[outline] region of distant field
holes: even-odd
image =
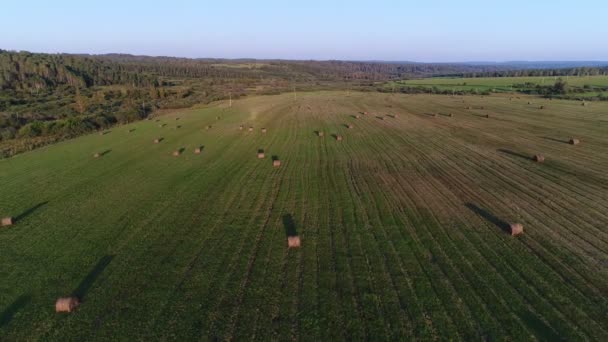
[[[92,134],[0,161],[0,216],[17,216],[16,225],[0,228],[0,340],[188,340],[198,339],[271,340],[533,340],[608,340],[608,102],[595,102],[583,107],[575,101],[543,100],[531,97],[467,96],[395,95],[376,93],[317,92],[285,95],[245,98],[228,108],[225,102],[112,129],[106,135]],[[72,314],[54,313],[55,298],[72,294],[80,296],[84,303]],[[526,233],[515,238],[506,233],[506,223],[522,222]],[[301,236],[300,249],[287,249],[287,234]],[[547,160],[541,164],[529,159],[534,154],[543,153]],[[581,145],[568,145],[569,137],[581,138]],[[266,159],[256,159],[258,148],[265,150]],[[280,168],[272,167],[272,156],[282,161]],[[353,116],[366,110],[370,114],[357,119]],[[183,148],[183,154],[176,158],[171,152]],[[452,82],[434,79],[415,82]],[[203,145],[200,156],[192,151]],[[333,134],[345,137],[338,143]]]
[[[399,85],[436,87],[441,90],[452,90],[456,91],[463,90],[471,90],[476,89],[480,91],[505,92],[515,91],[514,86],[518,84],[530,83],[547,86],[554,84],[559,77],[482,77],[480,78],[431,78],[401,81],[394,83]],[[594,87],[608,87],[608,76],[596,76],[566,77],[561,77],[570,87],[582,87],[586,85]],[[598,94],[598,91],[592,91],[582,94],[576,94],[576,96],[594,96]],[[605,90],[599,92],[605,94]]]

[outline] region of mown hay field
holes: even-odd
[[[419,339],[608,340],[608,104],[523,98],[510,100],[508,96],[461,97],[367,93],[319,92],[248,98],[179,112],[117,128],[103,135],[93,134],[0,161],[0,216],[14,216],[15,225],[0,228],[0,340],[68,340],[299,339],[304,340]],[[55,313],[55,299],[75,295],[82,302],[72,313]],[[523,223],[524,234],[513,237],[507,231],[510,223]],[[287,237],[299,236],[300,248],[288,248]],[[531,159],[537,153],[546,157],[542,164]],[[570,138],[581,139],[578,145],[567,144]],[[256,158],[261,149],[266,158]]]

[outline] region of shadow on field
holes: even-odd
[[[481,208],[476,205],[472,203],[466,203],[465,206],[472,211],[486,220],[492,223],[498,227],[505,232],[510,234],[510,225],[506,222],[495,216],[486,210]]]
[[[104,156],[109,153],[113,151],[111,149],[107,149],[100,153],[101,156]]]
[[[178,150],[180,154],[184,152],[185,151],[185,147],[180,147]]]
[[[15,217],[15,222],[18,222],[35,212],[36,210],[45,205],[48,204],[48,201],[43,202],[39,203],[20,214]]]
[[[298,235],[295,223],[291,214],[284,214],[282,218],[283,223],[286,236],[289,237],[293,237]]]
[[[31,301],[31,297],[28,295],[21,295],[12,303],[4,310],[0,314],[0,328],[9,323],[17,312],[24,307]]]
[[[567,144],[569,144],[569,141],[567,140],[558,139],[550,137],[545,137],[547,136],[541,138],[544,138],[542,139],[550,140],[556,142]]]
[[[531,160],[532,158],[531,156],[525,155],[521,153],[520,153],[505,149],[497,149],[497,151],[502,153],[517,157],[522,158],[527,160]]]
[[[114,257],[113,255],[106,255],[100,259],[94,267],[80,283],[76,289],[71,293],[82,301],[85,296],[92,285],[100,275],[110,263]]]
[[[519,315],[522,320],[534,333],[541,341],[559,341],[563,340],[554,330],[539,318],[533,313],[528,310],[526,310]]]
[[[278,156],[276,155],[272,155],[271,157],[272,161],[279,160]]]
[[[130,129],[127,131],[130,133],[136,131],[136,129],[134,128]]]

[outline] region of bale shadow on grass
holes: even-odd
[[[333,139],[337,139],[338,138],[338,134],[331,134],[331,136]]]
[[[542,137],[543,139],[552,141],[566,144],[569,144],[569,140],[555,139],[557,138],[547,137],[546,136]]]
[[[502,230],[506,233],[511,233],[509,223],[497,217],[488,211],[470,202],[465,204],[466,207],[478,215],[482,217],[486,220],[492,223]]]
[[[349,128],[349,124],[343,124],[342,126],[345,128]]]
[[[384,120],[384,117],[382,116],[375,116],[375,118],[380,120]]]
[[[357,115],[350,115],[351,118],[356,119],[358,118]]]
[[[108,149],[103,151],[99,154],[102,156],[104,156],[113,151],[110,149]]]
[[[15,223],[20,221],[22,220],[36,211],[36,210],[45,205],[48,204],[48,201],[43,202],[39,203],[20,214],[15,217]]]
[[[185,147],[180,147],[178,150],[180,154],[184,152],[185,151]]]
[[[498,152],[506,154],[520,158],[528,160],[532,160],[534,158],[531,156],[525,155],[521,153],[512,151],[507,149],[497,149]]]
[[[127,131],[130,133],[136,131],[136,129],[134,128],[130,129]]]
[[[528,326],[536,336],[542,341],[562,341],[563,338],[549,326],[539,318],[533,313],[528,310],[526,310],[518,314],[526,326]]]
[[[261,148],[257,150],[257,153],[265,153],[264,149],[261,149]]]
[[[278,156],[276,155],[272,155],[271,157],[272,161],[279,160]]]
[[[282,218],[283,223],[286,236],[289,237],[293,237],[298,235],[296,225],[291,214],[284,214]]]
[[[78,297],[81,302],[93,284],[105,269],[110,263],[114,257],[113,255],[105,255],[100,259],[83,280],[79,283],[78,287],[72,292],[72,295]]]
[[[31,300],[31,296],[27,295],[21,295],[14,301],[4,310],[0,314],[0,328],[1,328],[9,323],[17,312],[26,306]]]

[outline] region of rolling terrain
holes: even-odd
[[[0,228],[0,340],[173,340],[210,338],[244,340],[480,339],[608,340],[608,104],[538,99],[534,97],[403,95],[333,91],[290,94],[244,98],[233,103],[217,102],[92,134],[0,160],[0,217],[15,216],[15,225]],[[73,314],[54,313],[55,299],[73,294],[83,301]],[[506,230],[515,221],[524,224],[524,234],[513,238]],[[287,236],[297,234],[302,239],[300,249],[287,249]],[[546,162],[536,164],[530,157],[542,152]],[[571,137],[581,139],[580,145],[567,144]],[[273,158],[281,160],[281,167],[272,167]],[[258,150],[265,151],[265,159],[257,159]]]

